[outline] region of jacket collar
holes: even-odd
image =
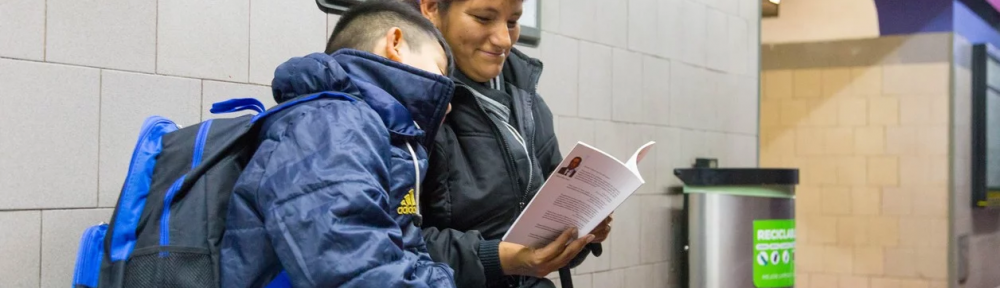
[[[443,76],[437,75],[366,52],[350,49],[342,49],[330,55],[316,53],[303,57],[293,58],[277,68],[272,84],[272,88],[276,102],[281,103],[302,95],[328,91],[336,91],[355,95],[364,100],[380,117],[394,138],[418,138],[425,146],[432,140],[444,117],[454,90],[454,82]]]
[[[509,65],[513,74],[512,81],[510,80],[514,86],[531,93],[537,93],[537,87],[543,68],[543,63],[539,60],[528,56],[515,48],[512,48],[510,54],[505,61],[505,65]]]

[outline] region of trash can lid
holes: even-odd
[[[674,174],[683,181],[685,185],[692,186],[722,186],[745,185],[797,185],[799,182],[799,169],[758,168],[689,168],[687,169],[675,169]]]

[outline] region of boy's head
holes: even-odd
[[[448,75],[452,69],[452,58],[450,49],[437,29],[416,10],[402,2],[390,0],[368,0],[355,6],[343,14],[338,22],[326,47],[326,53],[331,54],[337,50],[347,48],[365,51],[439,75]]]

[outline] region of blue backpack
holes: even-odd
[[[226,119],[212,119],[183,129],[170,120],[157,116],[149,117],[143,124],[118,201],[109,224],[100,224],[86,229],[81,239],[73,280],[74,288],[119,287],[220,287],[220,252],[229,200],[236,181],[257,148],[261,119],[288,107],[323,97],[355,98],[343,93],[324,92],[299,97],[266,111],[262,103],[253,98],[237,99],[215,103],[210,111],[215,114],[254,109],[258,114]],[[290,287],[287,274],[282,273],[268,287]]]

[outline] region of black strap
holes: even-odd
[[[561,284],[561,287],[566,288],[573,288],[572,277],[570,272],[570,268],[568,266],[559,269],[559,276]]]

